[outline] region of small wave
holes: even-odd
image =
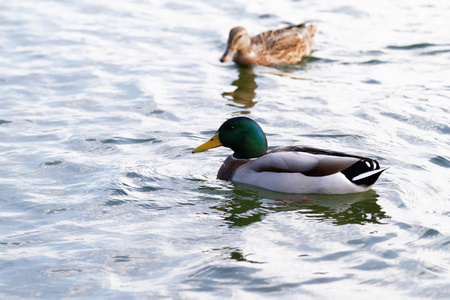
[[[142,139],[128,138],[119,137],[116,137],[112,138],[100,140],[101,143],[106,144],[136,144],[140,143],[157,142],[161,142],[161,141],[155,138]]]
[[[372,65],[383,64],[388,63],[387,61],[377,60],[378,59],[375,59],[367,61],[358,63],[361,64],[368,64]]]
[[[450,161],[447,159],[441,156],[436,156],[432,158],[431,157],[430,162],[431,162],[435,164],[446,168],[450,168]]]
[[[425,55],[423,56],[430,55],[430,56],[437,55],[447,53],[449,53],[450,51],[450,49],[446,49],[444,50],[440,50],[425,52],[421,53],[421,55]]]
[[[437,46],[436,44],[426,43],[418,43],[420,44],[416,44],[401,46],[397,46],[391,45],[386,47],[387,49],[400,50],[409,50],[425,48],[436,46]]]
[[[0,125],[12,123],[12,121],[2,120],[0,120]]]

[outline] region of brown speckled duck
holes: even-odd
[[[310,22],[306,22],[301,24],[291,26],[281,29],[264,32],[251,38],[243,27],[233,27],[230,32],[226,51],[219,61],[225,62],[231,59],[238,64],[245,65],[261,65],[265,66],[292,65],[299,63],[304,56],[310,55],[313,43],[313,38],[318,30],[317,25]]]

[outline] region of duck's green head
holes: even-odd
[[[246,117],[236,117],[230,119],[223,123],[215,135],[207,142],[196,148],[193,152],[194,153],[202,152],[215,147],[224,146],[232,149],[234,152],[233,157],[241,159],[246,159],[259,157],[263,155],[267,152],[267,142],[266,137],[260,126],[254,121]]]

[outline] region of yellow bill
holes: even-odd
[[[217,132],[212,138],[205,143],[199,146],[191,152],[193,153],[197,153],[201,152],[217,147],[222,146],[222,144],[220,141],[219,137],[219,133]]]

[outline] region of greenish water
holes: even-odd
[[[449,4],[444,1],[383,1],[375,3],[368,1],[234,1],[212,3],[207,1],[18,1],[0,4],[0,160],[0,297],[7,299],[39,298],[140,299],[266,299],[352,299],[358,297],[396,299],[446,299],[450,297],[450,149],[450,107],[448,17]],[[382,166],[389,167],[370,192],[347,195],[290,195],[267,192],[218,180],[215,174],[230,150],[223,147],[193,155],[191,151],[212,136],[225,119],[244,114],[256,120],[266,132],[270,147],[299,144],[376,157]],[[297,66],[277,68],[261,67],[244,68],[219,62],[231,26],[242,25],[252,34],[306,20],[315,20],[320,25],[312,56]]]

